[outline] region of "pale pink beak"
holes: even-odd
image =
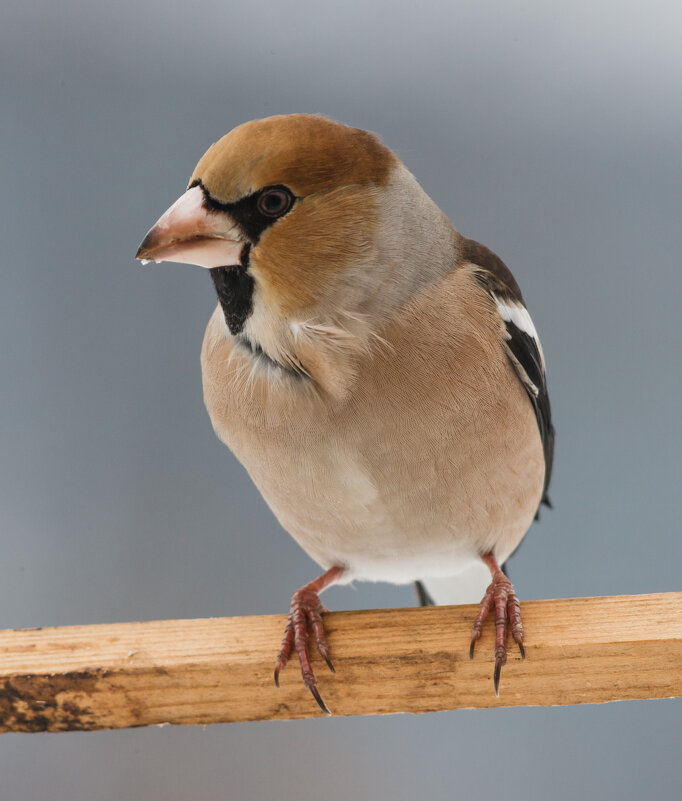
[[[207,268],[239,265],[245,242],[238,226],[227,212],[210,210],[205,206],[202,188],[196,185],[184,193],[160,218],[146,235],[135,256],[145,263],[152,260],[156,262],[169,261],[196,265]]]

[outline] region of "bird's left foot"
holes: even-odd
[[[519,599],[510,581],[500,568],[493,556],[489,554],[483,557],[492,574],[492,580],[479,606],[479,610],[473,625],[470,647],[470,658],[473,658],[476,641],[481,637],[483,625],[491,609],[495,607],[495,624],[496,630],[494,684],[495,695],[499,697],[499,688],[501,669],[507,659],[507,651],[506,642],[508,629],[510,628],[513,638],[519,647],[522,658],[526,658],[523,642],[524,638]]]

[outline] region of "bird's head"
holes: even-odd
[[[347,332],[362,340],[364,329],[378,328],[431,277],[442,272],[444,255],[452,249],[456,232],[396,156],[372,134],[316,116],[297,114],[252,121],[237,127],[209,148],[194,170],[187,190],[161,217],[146,236],[137,253],[137,259],[195,264],[210,269],[229,332],[276,361],[291,361],[286,352],[296,348],[295,338],[316,328],[321,332]]]

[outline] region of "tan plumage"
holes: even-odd
[[[253,370],[251,353],[225,337],[223,314],[218,308],[209,322],[202,352],[205,402],[217,434],[236,453],[283,525],[325,570],[337,563],[347,568],[346,581],[354,578],[405,582],[434,575],[451,576],[481,553],[492,549],[503,562],[517,545],[532,521],[540,500],[544,471],[541,441],[532,408],[504,352],[503,338],[485,335],[499,326],[493,304],[462,266],[402,310],[401,319],[382,331],[383,341],[353,355],[354,377],[340,394],[334,385],[338,401],[318,388],[308,392],[299,377],[273,376],[270,368]],[[309,368],[324,388],[326,376],[316,365]],[[325,344],[326,358],[333,362],[336,352]],[[303,348],[296,357],[308,365]]]
[[[483,556],[492,571],[494,593],[504,592],[515,640],[523,642],[512,588],[496,567],[513,552],[530,525],[543,495],[553,436],[544,380],[544,365],[536,375],[538,342],[514,280],[492,253],[460,236],[399,160],[372,135],[317,117],[294,115],[246,123],[212,146],[195,169],[188,192],[172,218],[165,215],[148,235],[137,257],[189,261],[210,267],[221,300],[208,324],[201,354],[205,402],[216,432],[242,462],[283,526],[331,577],[313,582],[294,596],[291,617],[278,667],[283,667],[294,644],[301,658],[304,680],[324,709],[307,658],[305,630],[320,612],[317,595],[329,582],[359,579],[405,582],[480,572]],[[498,625],[496,685],[504,658]],[[285,209],[272,216],[264,204],[267,199]],[[326,657],[326,644],[317,631],[318,646]]]

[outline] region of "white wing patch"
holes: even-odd
[[[492,293],[495,302],[500,315],[505,322],[510,322],[533,339],[536,345],[541,360],[543,371],[545,370],[545,362],[543,350],[536,330],[531,317],[524,305],[515,302],[507,299],[503,301],[496,294]]]

